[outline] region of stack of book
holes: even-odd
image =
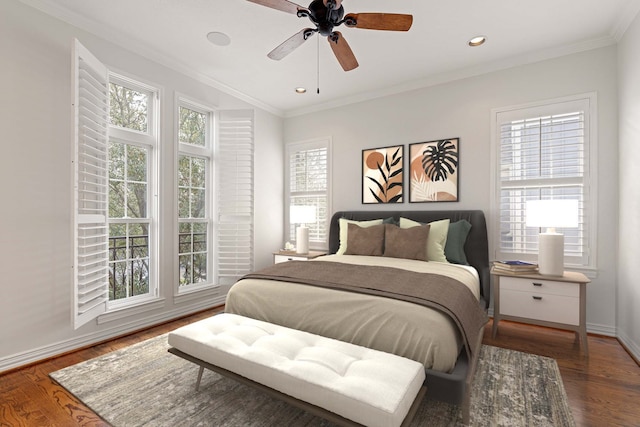
[[[517,260],[509,261],[493,261],[493,267],[494,271],[499,272],[506,272],[512,274],[523,274],[534,273],[538,271],[538,264]]]

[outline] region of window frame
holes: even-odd
[[[213,215],[215,211],[215,186],[216,182],[214,170],[215,164],[215,136],[216,108],[205,104],[185,95],[176,92],[174,106],[175,110],[175,133],[174,138],[175,144],[175,162],[176,166],[175,183],[176,194],[174,203],[175,215],[175,230],[176,240],[172,259],[176,266],[176,271],[174,281],[174,296],[178,296],[207,289],[215,288],[219,286],[214,279],[216,275],[214,257],[214,244],[216,237],[214,227]],[[204,159],[206,164],[205,180],[206,184],[205,195],[205,217],[203,221],[193,221],[197,222],[207,222],[207,281],[200,283],[192,283],[184,286],[180,286],[179,251],[180,216],[179,211],[179,194],[178,163],[182,155]],[[206,115],[205,145],[201,146],[180,142],[180,132],[179,123],[181,106]]]
[[[320,250],[327,250],[329,246],[329,232],[331,217],[333,212],[332,207],[332,174],[331,170],[332,162],[332,141],[331,137],[323,137],[315,139],[289,143],[285,145],[284,174],[284,185],[285,189],[284,202],[284,240],[288,242],[295,242],[296,238],[294,226],[290,221],[290,209],[292,200],[295,196],[302,197],[306,195],[313,196],[320,196],[324,195],[326,198],[326,217],[324,220],[325,240],[314,239],[310,226],[309,241],[309,249]],[[291,165],[290,160],[291,156],[298,152],[308,151],[317,149],[326,149],[326,174],[327,186],[325,191],[302,191],[292,195],[291,182]],[[319,217],[315,223],[319,223],[321,219]]]
[[[490,204],[493,219],[492,223],[494,231],[491,235],[491,245],[494,259],[511,259],[515,258],[534,262],[537,261],[537,250],[526,253],[501,251],[500,243],[501,213],[500,205],[501,201],[501,150],[500,129],[501,123],[522,119],[527,119],[570,112],[570,106],[582,105],[584,113],[584,172],[581,180],[583,187],[582,197],[584,201],[582,205],[585,228],[582,262],[575,257],[565,258],[565,267],[590,273],[597,269],[597,180],[593,178],[597,176],[597,96],[595,92],[594,92],[499,108],[491,109],[491,181]],[[546,179],[542,178],[538,187],[544,187]],[[553,177],[548,182],[554,181]]]
[[[157,194],[159,194],[159,165],[160,153],[159,134],[160,88],[136,77],[130,77],[112,70],[108,70],[109,84],[113,83],[144,93],[148,96],[147,115],[147,131],[143,132],[114,125],[109,122],[108,129],[108,140],[129,145],[147,150],[147,218],[129,218],[115,219],[107,218],[108,224],[115,223],[131,223],[148,222],[149,237],[149,292],[145,294],[132,296],[122,299],[108,301],[106,314],[152,302],[158,300],[160,295],[159,264],[159,222],[158,217],[159,207]]]

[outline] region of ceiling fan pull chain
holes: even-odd
[[[320,92],[319,85],[320,87],[320,70],[319,51],[319,43],[320,37],[318,37],[317,40],[317,92],[318,96]]]

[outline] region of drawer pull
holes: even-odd
[[[542,300],[542,297],[540,296],[533,296],[533,299],[536,300]]]
[[[543,285],[542,283],[534,282],[532,282],[533,286],[540,287],[544,286]]]

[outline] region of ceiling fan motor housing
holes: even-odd
[[[324,36],[328,36],[332,33],[333,29],[342,19],[344,15],[344,9],[342,5],[336,8],[337,4],[335,1],[328,0],[326,6],[324,0],[313,0],[309,6],[309,19],[316,24],[319,33]]]

